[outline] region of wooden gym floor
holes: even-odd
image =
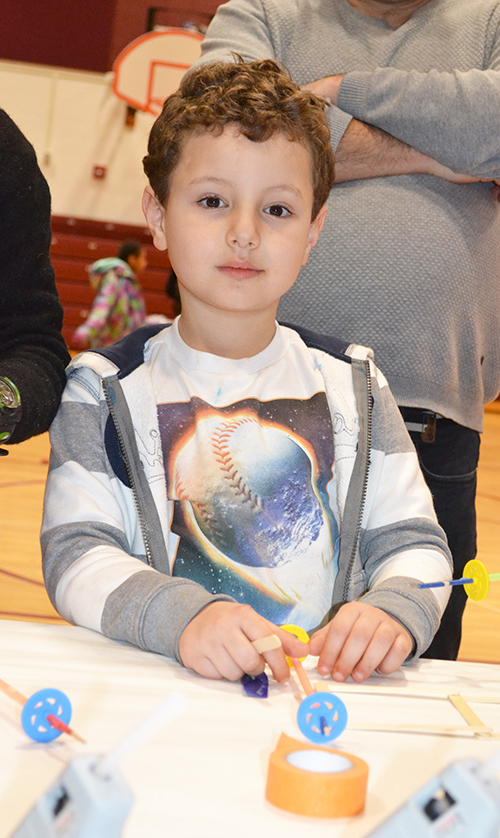
[[[41,622],[59,623],[63,622],[51,606],[42,582],[38,536],[41,521],[43,493],[49,455],[48,433],[9,449],[9,455],[0,459],[0,618]],[[482,437],[477,505],[479,546],[478,555],[491,573],[500,571],[500,401],[487,408],[484,433]],[[480,603],[468,601],[465,614],[463,638],[459,659],[500,663],[500,582],[492,583],[487,599]]]

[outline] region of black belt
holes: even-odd
[[[417,432],[421,434],[421,438],[423,442],[431,443],[435,440],[437,420],[445,418],[441,415],[429,410],[417,408],[400,406],[399,409],[403,417],[407,430],[413,432]]]

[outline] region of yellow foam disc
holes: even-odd
[[[298,626],[291,624],[279,626],[283,629],[294,635],[299,640],[305,643],[309,643],[309,636],[305,630]],[[290,668],[292,667],[291,659],[287,656],[287,661]],[[302,662],[307,658],[303,657],[298,659]]]
[[[490,582],[489,575],[483,563],[479,560],[473,559],[466,564],[463,571],[463,576],[473,578],[473,583],[464,584],[464,588],[469,598],[475,601],[480,601],[487,597],[489,590]]]

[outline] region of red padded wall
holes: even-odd
[[[162,8],[162,3],[154,0],[0,0],[0,59],[14,60],[70,68],[104,72],[110,69],[117,54],[132,40],[144,33],[149,7],[156,6]],[[213,15],[221,0],[168,0],[163,5],[166,11],[157,11],[157,23],[164,25],[180,25],[184,20],[193,19],[202,23],[208,15]]]
[[[110,45],[112,33],[116,0],[40,0],[0,0],[0,58],[4,59],[104,72],[108,69]]]

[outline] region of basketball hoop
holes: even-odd
[[[125,101],[133,108],[151,113],[156,116],[160,113],[165,99],[178,89],[182,77],[189,68],[201,54],[201,42],[204,38],[201,34],[179,28],[166,28],[147,33],[131,42],[117,57],[113,65],[114,76],[112,89],[116,96]]]

